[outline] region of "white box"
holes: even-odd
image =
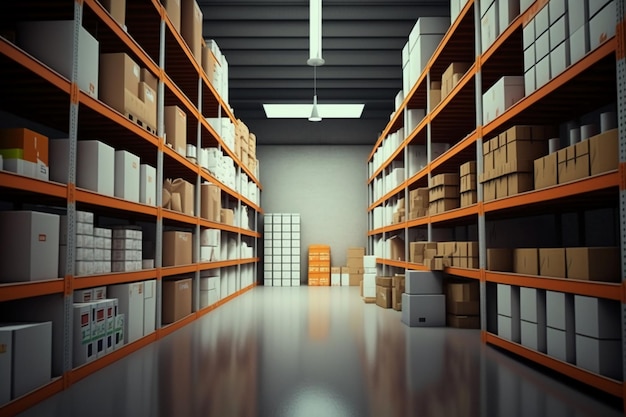
[[[148,280],[143,282],[144,290],[144,312],[143,335],[145,336],[154,332],[156,328],[156,280]]]
[[[106,306],[106,301],[99,300],[92,303],[92,319],[91,336],[96,352],[96,358],[103,357],[106,353],[106,331],[107,327]]]
[[[418,37],[417,41],[410,51],[410,60],[409,64],[410,74],[410,79],[409,77],[411,88],[415,84],[423,72],[425,67],[443,38],[443,34],[426,34]]]
[[[532,288],[520,287],[520,319],[529,322],[542,324],[544,327],[546,324],[546,298],[545,291]]]
[[[119,313],[125,315],[124,324],[124,343],[131,343],[137,340],[143,336],[144,322],[144,305],[143,282],[130,283],[113,285],[108,287],[108,293],[109,297],[118,299],[118,307]]]
[[[498,5],[495,1],[487,10],[481,18],[481,39],[482,53],[484,53],[493,43],[498,36],[499,32],[498,26],[499,22]]]
[[[570,62],[570,53],[569,40],[565,40],[553,50],[550,53],[550,74],[551,78],[554,78],[563,72],[569,66]]]
[[[567,18],[566,13],[568,5],[568,0],[550,0],[549,5],[549,20],[551,25],[563,16]]]
[[[36,178],[37,164],[21,159],[5,159],[3,163],[4,169],[8,171],[33,178]]]
[[[573,331],[568,331],[547,327],[547,335],[546,339],[547,343],[547,354],[553,357],[566,362],[574,363],[576,359],[576,354],[575,335]]]
[[[498,22],[499,33],[503,33],[509,25],[520,13],[520,0],[498,0],[498,4],[499,24]]]
[[[525,50],[534,45],[536,39],[535,32],[535,26],[534,19],[529,22],[523,27],[523,49]]]
[[[331,273],[331,286],[340,286],[341,284],[341,274],[339,273]]]
[[[519,320],[520,316],[520,287],[508,285],[509,284],[497,284],[497,314],[509,317],[513,317]]]
[[[574,295],[575,321],[575,333],[593,338],[604,339],[621,339],[621,324],[620,320],[621,312],[620,303],[617,301],[592,297]]]
[[[94,140],[88,141],[79,141],[78,146],[76,184],[78,187],[86,189],[110,196],[114,196],[115,184],[115,149],[101,142]]]
[[[121,198],[134,202],[140,202],[140,161],[139,157],[127,151],[120,150],[115,152],[115,177],[114,188],[115,196]]]
[[[498,334],[501,338],[515,342],[520,344],[521,336],[521,320],[519,320],[519,317],[516,319],[506,316],[498,314],[497,321],[498,319]]]
[[[42,322],[44,323],[20,324],[0,324],[0,340],[7,342],[0,357],[0,379],[9,380],[9,384],[0,387],[1,399],[6,396],[6,392],[10,391],[10,398],[17,398],[49,382],[51,378],[52,358],[52,322]],[[8,369],[4,367],[8,364]],[[9,359],[1,359],[4,357]]]
[[[402,295],[402,316],[401,321],[410,327],[426,327],[445,326],[446,320],[445,313],[445,295],[441,294],[435,295],[411,295],[404,293]]]
[[[419,42],[419,38],[424,35],[435,34],[445,34],[450,25],[450,17],[419,17],[409,34],[409,45],[413,45],[417,42]]]
[[[535,24],[535,28],[536,38],[542,34],[547,31],[550,25],[549,12],[549,8],[547,4],[536,14],[534,18]]]
[[[140,180],[139,201],[142,203],[153,206],[156,205],[156,169],[150,165],[144,164],[140,164]]]
[[[20,47],[71,81],[73,62],[74,32],[75,20],[62,21],[18,22],[17,27],[17,42]],[[77,83],[79,88],[92,97],[98,98],[99,42],[80,25],[78,36],[78,54]]]
[[[550,69],[550,55],[546,56],[537,63],[535,67],[536,85],[537,90],[544,85],[548,83],[551,78]]]
[[[524,79],[525,83],[524,85],[525,95],[528,96],[533,93],[536,89],[535,68],[534,66],[529,69],[529,70],[525,72]]]
[[[511,106],[524,97],[524,76],[505,76],[495,83],[483,96],[483,124],[487,124],[505,112]]]
[[[577,30],[571,35],[569,40],[570,54],[570,59],[572,65],[582,59],[590,50],[590,46],[588,26],[589,25],[585,24]]]
[[[557,21],[550,26],[549,31],[549,36],[550,50],[553,50],[567,39],[569,35],[567,16],[561,16]]]
[[[536,62],[536,58],[534,45],[531,45],[529,48],[525,49],[524,54],[524,70],[525,72],[532,68],[535,64]]]
[[[342,273],[341,276],[341,286],[349,286],[349,274],[347,273]]]
[[[557,329],[570,331],[573,333],[575,329],[574,326],[574,299],[572,295],[553,291],[546,291],[546,322],[547,326]]]
[[[118,314],[115,318],[115,339],[114,337],[115,345],[115,349],[119,348],[119,347],[123,346],[124,342],[125,315],[118,312]]]
[[[531,322],[521,320],[521,344],[531,349],[541,352],[546,352],[546,326]]]
[[[535,44],[535,59],[537,63],[543,58],[549,54],[550,50],[550,31],[546,31],[537,38]]]
[[[589,22],[589,30],[590,50],[593,50],[602,44],[606,40],[615,36],[616,32],[616,24],[617,26],[616,17],[617,13],[615,0],[613,0],[608,4],[593,17],[591,3],[590,1],[590,11],[591,19]]]
[[[601,375],[620,381],[622,380],[622,345],[621,340],[617,340],[597,339],[577,334],[575,339],[576,341],[576,364],[580,367]]]
[[[443,294],[443,278],[441,273],[430,271],[420,271],[406,270],[405,275],[405,293],[412,295],[422,295]]]
[[[201,246],[211,246],[215,247],[220,246],[220,240],[221,234],[219,229],[202,229],[200,235],[200,242]],[[271,254],[271,252],[268,253],[266,249],[266,254]]]
[[[588,4],[588,16],[593,18],[600,10],[604,8],[607,4],[616,2],[613,0],[588,0],[584,2]]]
[[[366,268],[376,268],[376,256],[370,255],[365,255],[363,258],[363,267]]]
[[[29,211],[2,211],[0,215],[0,263],[0,282],[31,281],[58,278],[59,272],[59,227],[60,221],[58,215]]]
[[[76,367],[92,361],[96,358],[96,350],[92,338],[92,315],[93,303],[75,303],[73,306],[73,324],[74,328],[73,333],[73,366]]]
[[[589,5],[587,1],[575,0],[568,0],[567,10],[569,31],[570,35],[574,33],[588,22],[589,18],[589,11],[588,7]]]

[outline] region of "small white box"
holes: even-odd
[[[376,256],[370,255],[365,255],[363,258],[363,264],[364,268],[376,268]]]
[[[8,390],[11,399],[19,397],[49,382],[51,378],[52,360],[52,322],[42,322],[44,323],[21,324],[0,324],[0,340],[5,342],[3,351],[0,355],[0,378],[4,381],[8,380],[8,385],[3,384],[0,388],[0,399],[4,399]],[[9,368],[4,368],[5,363]]]
[[[519,321],[520,315],[520,287],[508,285],[509,284],[497,284],[497,314],[517,318]]]
[[[546,291],[546,320],[547,326],[557,329],[574,332],[574,299],[572,295],[559,292],[550,291]]]
[[[523,27],[523,49],[525,50],[534,45],[536,39],[535,30],[535,26],[534,19],[529,22]]]
[[[550,25],[552,25],[559,19],[563,16],[567,17],[566,13],[568,5],[568,0],[550,0],[549,5],[549,17]]]
[[[554,23],[550,27],[549,32],[549,36],[550,50],[554,50],[557,46],[564,42],[568,38],[569,32],[567,26],[567,21],[566,16],[562,16]]]
[[[546,298],[545,291],[532,288],[520,287],[520,319],[532,323],[539,323],[545,326],[546,320]]]
[[[107,327],[106,306],[106,301],[99,300],[92,303],[93,306],[92,311],[92,319],[91,336],[96,352],[96,358],[106,355],[106,331]]]
[[[483,96],[483,124],[487,124],[505,112],[511,106],[524,97],[524,76],[505,76],[495,83]]]
[[[211,246],[216,247],[220,245],[220,240],[221,234],[219,229],[202,229],[200,235],[200,242],[201,246]],[[268,253],[266,249],[266,254],[271,254],[271,252]]]
[[[115,196],[121,198],[134,202],[140,202],[140,161],[139,157],[127,151],[119,150],[121,151],[115,151],[115,183],[114,188]]]
[[[75,275],[80,276],[91,275],[95,273],[94,261],[76,261],[75,264]]]
[[[616,2],[614,1],[616,0],[588,0],[584,2],[589,4],[588,5],[588,16],[593,18],[598,12],[604,8],[607,4]]]
[[[572,331],[568,331],[547,327],[547,354],[553,357],[566,362],[574,363],[576,359],[575,333]]]
[[[522,345],[540,352],[546,352],[546,326],[535,323],[529,322],[522,320],[521,323],[521,343]]]
[[[276,287],[282,287],[282,279],[273,279],[273,286]]]
[[[494,2],[487,10],[481,18],[481,39],[482,53],[484,53],[494,42],[498,36],[499,32],[499,27],[498,29],[499,22],[498,3]]]
[[[553,50],[550,53],[550,72],[551,78],[554,78],[563,72],[569,66],[570,62],[570,53],[569,40],[565,40]]]
[[[512,342],[520,343],[521,339],[521,321],[518,316],[517,320],[507,316],[498,314],[497,321],[498,319],[498,336],[507,340],[514,341]]]
[[[341,274],[339,273],[331,273],[331,286],[341,286]]]
[[[76,184],[78,187],[97,192],[104,195],[114,196],[115,184],[115,149],[101,142],[93,140],[87,141],[78,141]]]
[[[74,328],[73,333],[73,366],[76,367],[92,361],[96,358],[96,351],[92,337],[92,313],[93,303],[75,303],[73,306],[73,324]]]
[[[605,41],[615,36],[617,23],[616,18],[617,14],[616,9],[616,2],[613,0],[605,6],[593,17],[591,7],[592,2],[590,2],[590,15],[592,15],[591,19],[589,22],[589,30],[590,50],[594,50]]]
[[[549,54],[550,50],[550,31],[546,31],[538,37],[535,43],[535,60],[538,62],[543,58]]]
[[[21,159],[5,159],[3,163],[4,169],[8,171],[33,178],[37,177],[36,176],[36,170],[37,164]]]
[[[576,341],[576,364],[580,367],[601,375],[620,381],[622,380],[622,345],[621,340],[599,339],[589,337],[577,334],[575,339]]]
[[[282,224],[274,224],[273,227],[272,231],[275,232],[282,232],[283,227]]]
[[[536,64],[535,68],[536,84],[536,88],[538,89],[544,85],[548,83],[551,78],[550,69],[550,55],[547,55]]]
[[[575,63],[582,59],[590,50],[590,46],[588,26],[589,25],[585,24],[574,32],[570,37],[569,42],[570,52],[570,56],[571,64]]]
[[[536,38],[542,34],[547,31],[550,25],[549,12],[549,8],[547,4],[536,14],[534,18],[535,24],[535,30]]]
[[[524,77],[525,83],[524,88],[525,86],[525,95],[528,96],[533,93],[536,89],[535,68],[534,66],[527,71],[525,73]]]
[[[574,33],[588,22],[589,18],[589,11],[588,7],[589,5],[587,1],[573,0],[568,0],[567,10],[569,31],[570,35]]]
[[[139,201],[142,203],[153,206],[156,205],[156,169],[150,165],[144,164],[140,164],[140,180]]]
[[[496,3],[496,0],[485,0],[480,2],[480,15],[481,17],[485,15],[489,9],[489,8],[492,4]]]
[[[419,38],[424,35],[435,34],[445,34],[450,25],[450,17],[419,17],[409,34],[409,45],[411,46],[419,42]]]
[[[58,21],[19,22],[17,26],[17,42],[20,47],[71,81],[73,66],[74,30],[76,23],[72,20]],[[79,88],[89,95],[97,99],[98,93],[99,47],[98,41],[86,30],[80,25],[78,35],[78,67],[76,71],[78,77],[76,81]]]
[[[130,283],[113,285],[108,287],[108,293],[109,297],[118,299],[118,307],[119,313],[125,315],[124,324],[124,343],[131,343],[143,336],[144,326],[144,289],[143,282]]]
[[[445,295],[441,294],[437,295],[411,295],[404,293],[402,295],[402,316],[401,321],[410,327],[434,327],[445,326],[446,321],[445,312]]]
[[[621,339],[621,326],[620,322],[621,308],[619,301],[576,295],[574,296],[575,318],[575,330],[577,334],[600,339]]]
[[[0,215],[0,263],[0,282],[31,281],[58,278],[59,270],[59,227],[60,221],[58,215],[31,211],[2,211]]]
[[[410,52],[410,60],[409,64],[410,78],[410,82],[411,88],[417,81],[423,72],[426,65],[434,53],[443,37],[443,34],[425,34],[419,36],[415,44]]]
[[[524,71],[526,72],[534,66],[536,62],[536,58],[534,45],[531,45],[529,48],[525,49],[524,54]]]
[[[520,0],[498,0],[499,28],[499,33],[503,33],[510,24],[520,13]]]
[[[143,282],[144,288],[144,314],[143,335],[145,336],[154,332],[156,328],[156,280],[148,280]]]

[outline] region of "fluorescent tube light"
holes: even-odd
[[[312,113],[312,104],[265,104],[263,105],[267,118],[298,119],[308,119]],[[365,104],[317,104],[318,113],[321,118],[325,119],[336,118],[334,119],[360,118]]]

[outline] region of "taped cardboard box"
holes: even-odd
[[[574,145],[562,149],[557,152],[557,158],[558,168],[557,177],[560,184],[585,178],[590,175],[590,166],[589,141],[585,140]]]
[[[487,250],[487,269],[491,271],[509,272],[513,272],[513,257],[512,250],[507,248],[492,248]]]
[[[566,258],[567,278],[584,280],[610,282],[621,282],[620,267],[620,251],[619,247],[579,247],[577,248],[566,248]]]
[[[539,274],[543,276],[559,278],[566,278],[566,267],[565,248],[539,248]]]
[[[164,4],[166,12],[172,24],[177,32],[180,32],[181,16],[181,3],[180,5],[181,0],[162,0],[163,5]]]
[[[221,211],[221,189],[217,185],[205,183],[206,184],[201,184],[201,217],[213,222],[220,222]]]
[[[391,277],[377,276],[376,279],[376,285],[382,287],[391,288],[393,285],[393,278]]]
[[[593,175],[601,174],[601,173],[618,169],[619,162],[618,153],[618,129],[613,129],[592,137],[589,139],[590,157],[590,174]]]
[[[455,328],[474,329],[480,329],[480,316],[476,315],[461,315],[447,314],[446,318],[447,326]]]
[[[180,107],[173,105],[175,106],[164,106],[164,115],[165,121],[164,125],[165,131],[165,138],[166,144],[170,145],[176,152],[182,155],[186,155],[187,133],[187,123],[186,114]]]
[[[376,303],[379,307],[386,308],[392,308],[392,287],[385,287],[378,285],[376,287]]]
[[[187,265],[192,263],[192,245],[193,237],[192,233],[177,231],[167,231],[163,233],[163,258],[162,262],[164,267],[168,266]]]
[[[540,189],[556,185],[558,184],[557,171],[557,153],[553,153],[534,161],[534,185],[535,189]]]
[[[190,183],[180,178],[174,180],[166,179],[163,186],[164,191],[163,206],[166,208],[192,216],[194,215],[194,193],[195,187]],[[168,199],[165,198],[165,190],[169,194],[170,198]]]
[[[201,64],[202,56],[202,36],[203,14],[196,0],[181,0],[181,28],[180,32],[190,49],[197,63]]]
[[[513,254],[514,260],[514,267],[513,272],[521,274],[530,275],[539,275],[539,250],[536,248],[518,248],[514,250]]]
[[[172,323],[181,319],[192,313],[192,281],[191,277],[186,279],[178,280],[163,280],[163,311],[162,320],[164,324]]]

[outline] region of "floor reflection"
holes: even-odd
[[[408,328],[400,322],[400,313],[363,303],[356,288],[319,287],[267,288],[260,287],[239,297],[184,328],[94,374],[24,413],[23,417],[44,416],[204,416],[271,417],[456,416],[558,417],[563,416],[620,416],[621,410],[609,407],[481,343],[479,331],[439,328]]]

